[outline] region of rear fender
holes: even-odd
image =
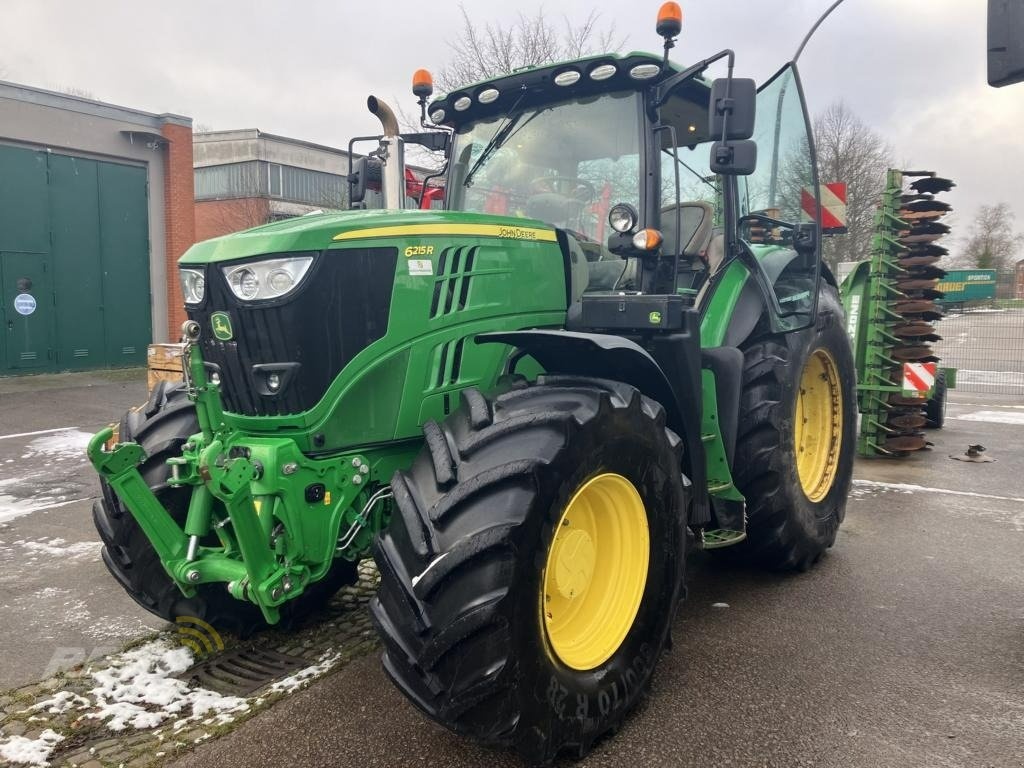
[[[764,297],[754,278],[747,272],[745,281],[732,307],[726,305],[731,301],[731,297],[725,295],[717,302],[718,295],[712,294],[707,313],[718,313],[729,318],[723,333],[711,334],[716,339],[705,338],[705,346],[741,346],[750,336],[760,319],[767,310]],[[773,285],[778,281],[788,266],[798,258],[797,251],[789,249],[779,249],[764,256],[759,262],[769,283]],[[838,284],[834,275],[827,265],[821,262],[821,280],[838,289]],[[748,270],[742,262],[736,261],[733,267]]]

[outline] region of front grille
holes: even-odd
[[[208,295],[200,309],[190,309],[189,316],[202,326],[202,352],[207,365],[220,376],[222,396],[226,411],[247,415],[285,415],[306,411],[318,402],[341,370],[356,354],[386,334],[397,260],[396,248],[332,249],[313,254],[267,254],[247,261],[301,255],[316,255],[314,262],[299,289],[281,299],[243,304],[229,290],[220,264],[207,266],[206,281]],[[210,317],[215,312],[228,312],[234,337],[224,342],[214,337]],[[266,371],[280,369],[281,389],[276,393],[267,392]]]

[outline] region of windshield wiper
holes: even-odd
[[[714,184],[706,177],[702,175],[677,156],[675,156],[667,149],[662,149],[662,151],[672,157],[681,165],[693,174],[698,180],[707,185],[717,192],[718,190],[715,184]]]
[[[512,130],[521,118],[523,113],[511,115],[526,95],[524,90],[505,113],[505,121],[495,132],[483,149],[477,160],[466,175],[463,186],[468,188],[471,184],[473,176],[479,170],[494,151],[507,140]]]

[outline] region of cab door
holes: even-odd
[[[783,222],[784,226],[773,226],[754,220],[740,228],[740,236],[759,259],[774,287],[780,310],[781,329],[792,330],[811,324],[816,310],[821,256],[820,204],[816,156],[811,125],[799,75],[795,64],[789,63],[758,89],[754,137],[758,150],[758,164],[754,173],[739,179],[739,216],[758,214]],[[809,249],[802,247],[803,254],[794,257],[798,238],[811,238]]]

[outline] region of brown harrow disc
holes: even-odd
[[[898,325],[893,328],[892,332],[895,336],[903,338],[923,336],[927,335],[934,334],[934,328],[930,323],[922,321],[915,321]]]
[[[926,402],[924,398],[911,397],[907,397],[900,394],[891,394],[888,399],[889,403],[896,406],[906,407],[923,406]]]
[[[915,362],[924,360],[931,356],[931,350],[929,346],[925,345],[914,345],[910,346],[899,346],[893,348],[891,354],[893,358],[902,361]]]
[[[885,440],[883,446],[886,450],[899,452],[902,451],[914,451],[922,449],[928,444],[923,434],[910,434],[908,435],[899,435],[891,437]]]
[[[932,266],[915,266],[909,268],[907,271],[910,277],[918,279],[941,279],[947,275],[946,271],[938,267]]]
[[[932,193],[949,191],[956,184],[951,180],[932,176],[918,179],[909,185],[916,192],[923,193]]]
[[[945,215],[944,211],[937,210],[931,211],[923,211],[903,210],[899,212],[899,217],[905,221],[912,222],[936,220]]]
[[[904,413],[890,416],[887,422],[887,426],[899,429],[906,429],[908,430],[922,428],[927,422],[926,417],[921,413]]]
[[[908,300],[904,299],[893,304],[893,311],[903,314],[915,314],[921,312],[938,312],[940,307],[933,301],[929,301],[926,299],[912,299]]]
[[[943,246],[931,243],[914,245],[909,252],[909,256],[921,256],[925,255],[938,256],[948,255],[948,249]]]
[[[903,211],[914,212],[935,212],[946,213],[952,211],[952,206],[943,201],[929,197],[920,199],[903,202],[903,210],[900,215],[903,219]]]
[[[910,254],[897,259],[898,265],[903,269],[908,269],[916,267],[926,267],[934,265],[941,257],[937,255],[925,255]]]

